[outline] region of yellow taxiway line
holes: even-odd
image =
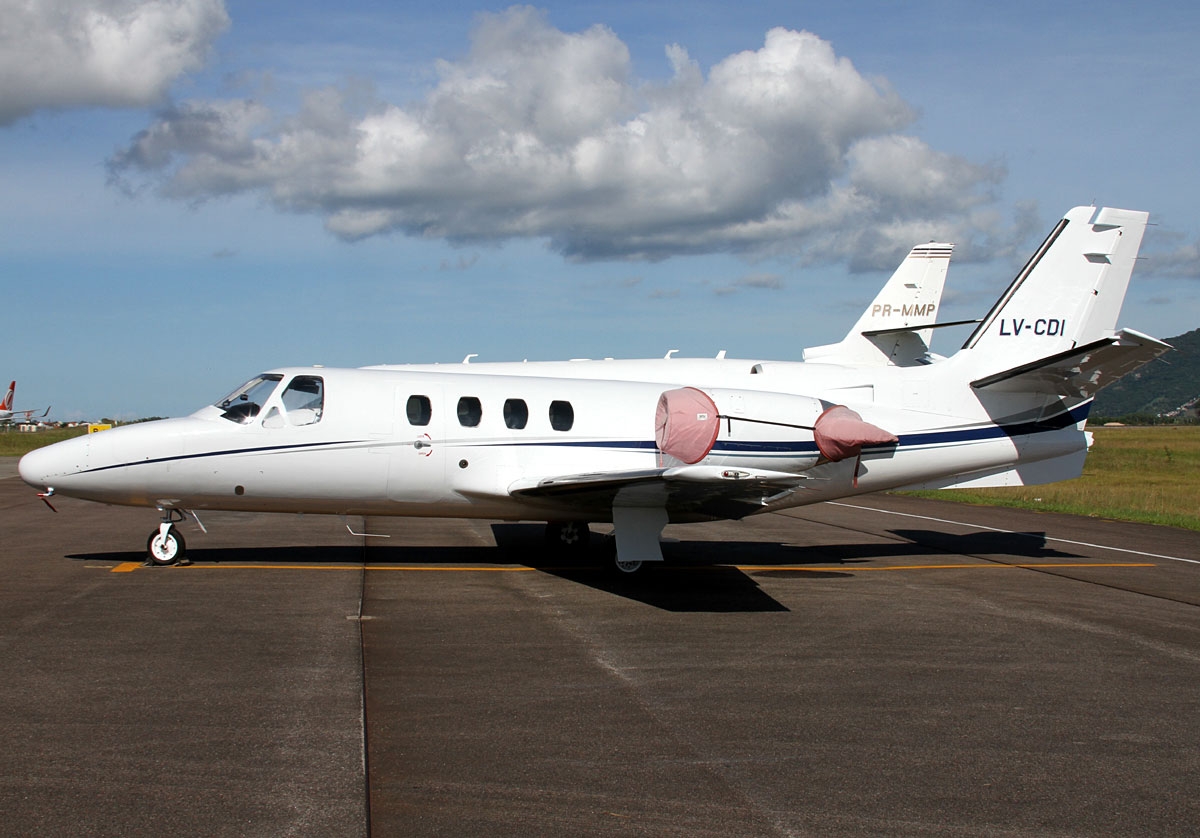
[[[745,572],[787,571],[792,572],[865,572],[930,570],[1031,569],[1144,568],[1157,567],[1152,563],[1095,563],[997,563],[975,564],[899,565],[868,567],[853,565],[709,565],[666,568],[672,570],[699,570],[728,567]],[[202,570],[283,570],[425,572],[528,572],[542,570],[579,570],[587,567],[471,566],[382,566],[357,564],[331,565],[307,564],[223,564],[192,564],[175,566],[179,569]],[[138,562],[125,562],[112,567],[111,572],[131,572],[146,566]]]

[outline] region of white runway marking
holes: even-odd
[[[1045,536],[1035,536],[1030,534],[978,524],[938,518],[844,503],[829,501],[830,505],[854,509],[954,525],[981,529],[1000,533],[1033,538],[1041,538],[1045,541],[1086,547],[1152,558],[1161,559],[1200,565],[1200,560],[1183,558],[1115,547],[1104,545]]]

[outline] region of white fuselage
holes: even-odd
[[[968,474],[1002,472],[1018,462],[1081,455],[1088,448],[1081,415],[1064,417],[1060,408],[1057,427],[1038,423],[1040,415],[1003,416],[961,386],[953,394],[934,380],[953,360],[926,367],[861,369],[811,363],[762,363],[724,359],[671,359],[654,361],[611,361],[348,369],[294,368],[277,370],[279,387],[246,423],[223,418],[224,409],[211,405],[188,417],[127,426],[68,441],[27,455],[19,467],[25,481],[68,495],[108,503],[173,508],[540,520],[610,520],[612,509],[560,497],[530,498],[513,494],[514,488],[554,476],[636,472],[664,467],[664,456],[655,443],[655,407],[663,391],[680,385],[706,388],[730,418],[712,450],[697,466],[805,476],[798,489],[770,497],[732,517]],[[896,445],[865,449],[858,461],[820,462],[809,426],[829,404],[845,404],[900,438]],[[325,392],[319,420],[295,425],[279,394],[294,377],[320,378]],[[674,509],[671,521],[727,516]],[[519,428],[507,407],[517,403],[528,417]],[[427,417],[409,411],[414,397],[427,403]]]

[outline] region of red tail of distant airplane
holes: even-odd
[[[15,414],[22,414],[26,422],[30,421],[38,410],[13,411],[16,381],[12,381],[2,401],[0,401],[0,424],[7,425],[15,420]],[[43,418],[48,415],[50,409],[48,406],[39,418]]]

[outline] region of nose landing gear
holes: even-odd
[[[171,523],[165,523],[150,534],[147,544],[148,560],[149,564],[165,566],[174,564],[185,556],[186,547],[182,534],[177,531]]]
[[[151,532],[147,542],[147,566],[166,566],[182,563],[186,564],[186,544],[181,532],[174,525],[184,520],[186,514],[181,510],[172,508],[162,509],[163,515],[162,521],[157,529]]]

